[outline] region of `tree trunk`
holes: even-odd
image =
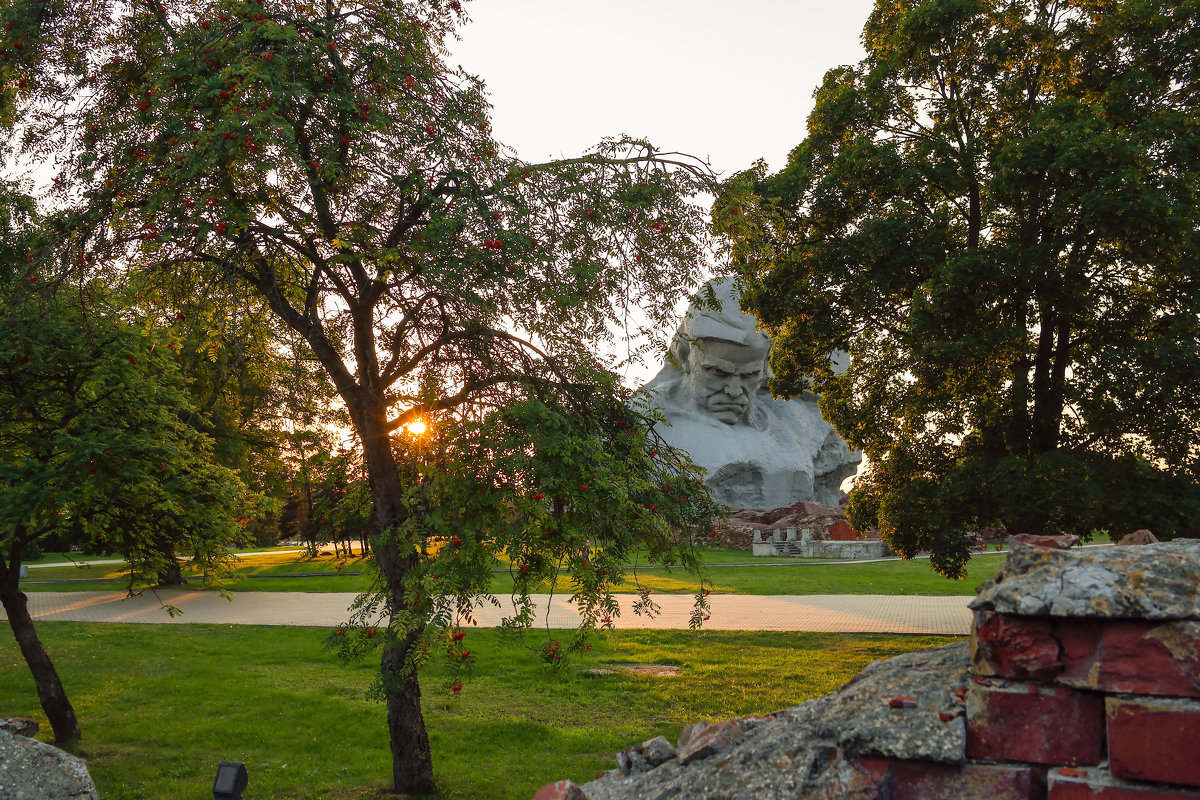
[[[26,595],[18,590],[19,568],[13,564],[0,590],[0,600],[5,610],[16,640],[34,679],[40,702],[53,731],[56,743],[60,745],[68,745],[80,739],[81,733],[76,716],[52,661],[42,645],[28,611]]]
[[[1039,334],[1039,339],[1034,366],[1034,405],[1031,428],[1032,452],[1038,454],[1049,452],[1057,448],[1060,430],[1063,405],[1062,382],[1056,379],[1055,370],[1056,364],[1065,369],[1065,359],[1060,365],[1056,353],[1067,345],[1065,339],[1057,341],[1063,330],[1057,310],[1050,308],[1043,308]]]
[[[304,335],[344,401],[363,446],[363,456],[382,545],[376,548],[375,559],[386,582],[387,604],[393,617],[398,609],[407,609],[404,580],[419,563],[416,551],[410,547],[402,551],[394,536],[394,528],[406,518],[402,501],[404,485],[392,451],[387,425],[387,408],[383,391],[375,391],[377,381],[368,377],[359,384],[349,372],[335,348],[329,343],[318,321],[310,322],[290,306],[273,280],[261,287],[273,309],[293,328]],[[394,790],[408,794],[427,794],[433,790],[432,757],[421,708],[418,678],[408,656],[422,631],[416,630],[399,639],[388,636],[381,662],[383,686],[388,706],[388,725],[393,761]],[[359,375],[378,376],[378,367],[373,355],[373,334],[370,315],[373,303],[362,304],[367,316],[355,320],[355,347]]]
[[[187,582],[182,573],[182,566],[175,554],[174,549],[169,541],[161,540],[158,544],[159,551],[163,557],[165,563],[158,569],[157,582],[158,586],[185,586]]]
[[[395,791],[416,796],[433,792],[432,754],[423,718],[419,681],[415,668],[405,666],[409,650],[415,645],[417,634],[386,644],[381,659],[381,673],[387,697],[388,712],[387,716],[393,765],[393,785]]]
[[[301,437],[293,437],[300,454],[301,475],[303,479],[304,495],[304,513],[303,522],[298,525],[305,543],[307,554],[310,558],[315,558],[319,553],[319,547],[315,530],[312,526],[313,501],[308,469],[307,456]]]
[[[432,755],[421,707],[418,677],[409,657],[423,630],[417,629],[395,639],[389,636],[381,658],[381,675],[388,708],[388,724],[393,764],[394,791],[415,795],[427,794],[433,791]],[[352,413],[362,440],[365,465],[371,489],[376,520],[384,534],[381,546],[376,548],[375,557],[387,584],[387,603],[394,617],[397,610],[408,608],[404,581],[418,565],[418,554],[412,549],[401,550],[393,536],[387,534],[407,516],[402,504],[403,486],[399,466],[395,461],[386,427],[386,407],[372,403],[367,409],[361,406]]]
[[[1027,354],[1026,333],[1027,319],[1026,298],[1018,297],[1015,302],[1015,314],[1014,327],[1021,339],[1018,345],[1018,354],[1009,368],[1011,380],[1007,451],[1011,454],[1023,455],[1027,453],[1030,430],[1029,421],[1029,377],[1030,361]]]

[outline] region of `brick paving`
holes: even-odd
[[[278,625],[333,627],[345,622],[354,593],[237,592],[227,601],[216,592],[183,589],[152,591],[130,599],[121,592],[29,592],[29,607],[35,620],[170,624],[200,623]],[[811,595],[789,596],[714,595],[710,596],[711,613],[703,627],[712,630],[753,630],[968,635],[972,619],[967,596]],[[661,613],[652,619],[632,613],[633,595],[618,595],[623,613],[613,621],[617,629],[687,629],[693,595],[653,594],[652,599],[661,606]],[[579,617],[566,596],[535,595],[537,624],[557,628],[575,628]],[[474,622],[483,627],[496,627],[512,607],[507,597],[500,597],[501,607],[486,605],[476,609]],[[177,607],[184,613],[171,618],[163,604]]]

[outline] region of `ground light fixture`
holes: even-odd
[[[213,787],[213,800],[243,800],[241,792],[246,788],[248,781],[247,772],[244,764],[236,762],[222,762],[218,765]]]

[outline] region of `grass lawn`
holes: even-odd
[[[49,622],[37,624],[78,712],[84,735],[80,748],[104,800],[191,800],[208,795],[218,761],[245,762],[249,776],[246,800],[348,800],[389,796],[390,764],[383,705],[365,697],[377,669],[376,658],[346,667],[333,662],[321,646],[327,631],[302,628],[194,625],[132,625]],[[685,723],[777,710],[836,689],[871,661],[920,648],[951,643],[954,638],[846,634],[622,631],[594,636],[592,651],[577,656],[564,675],[550,672],[532,651],[540,636],[529,632],[523,644],[495,630],[471,630],[466,640],[479,659],[461,694],[449,692],[450,673],[437,661],[423,669],[424,707],[434,753],[438,798],[528,800],[540,785],[566,776],[580,783],[613,766],[615,751],[660,734],[674,740]],[[0,627],[0,704],[5,714],[30,716],[43,722],[43,740],[50,737],[28,672],[5,622]],[[682,668],[681,677],[649,677],[623,673],[588,677],[585,668],[614,662],[671,664]]]
[[[968,566],[968,576],[962,581],[947,580],[933,572],[927,560],[826,564],[798,561],[785,563],[766,559],[755,560],[746,552],[728,549],[705,549],[700,552],[714,592],[761,595],[844,594],[973,595],[977,586],[1000,569],[1005,554],[991,553],[975,556]],[[301,553],[275,553],[243,559],[238,572],[245,577],[228,587],[235,591],[359,592],[366,588],[365,578],[350,574],[363,570],[363,558],[340,562],[328,553],[312,559]],[[24,591],[122,590],[121,564],[86,564],[79,566],[48,567],[29,571],[29,582],[23,584]],[[637,574],[640,584],[662,593],[686,593],[696,590],[695,578],[682,570],[644,569]],[[513,583],[506,573],[498,573],[493,580],[493,593],[509,594]],[[569,581],[561,580],[555,591],[570,590]],[[630,580],[618,591],[633,592],[636,587]]]

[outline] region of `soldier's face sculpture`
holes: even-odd
[[[692,343],[685,370],[686,382],[697,405],[721,422],[732,426],[744,420],[752,408],[755,396],[765,381],[764,361],[767,349],[716,339],[701,339]]]

